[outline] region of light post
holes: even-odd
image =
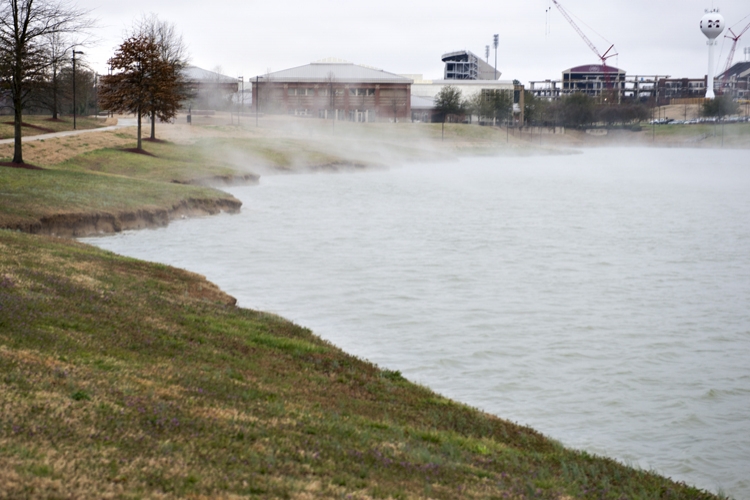
[[[256,86],[253,94],[253,98],[256,102],[256,127],[260,126],[259,125],[258,117],[259,115],[260,93],[259,80],[259,76],[256,76]]]
[[[242,111],[244,107],[244,77],[239,75],[238,80],[240,85],[241,91],[240,109],[238,113],[238,127],[240,123],[240,114]]]
[[[499,34],[494,34],[493,37],[493,43],[495,51],[495,62],[494,69],[495,75],[495,80],[497,80],[497,50],[499,43]]]
[[[76,130],[76,54],[81,55],[85,54],[81,51],[72,50],[72,54],[73,74],[73,130]]]

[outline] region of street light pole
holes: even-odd
[[[495,80],[497,80],[497,50],[499,43],[499,34],[494,34],[493,37],[493,43],[495,51],[495,64],[494,66]]]
[[[244,106],[244,77],[239,75],[238,80],[240,84],[241,97],[240,102],[240,109],[238,113],[238,127],[240,124],[240,113],[241,113]]]
[[[81,51],[72,50],[72,54],[73,74],[73,130],[76,130],[76,56],[77,54],[81,55],[85,54]]]

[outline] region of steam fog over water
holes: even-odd
[[[571,156],[468,159],[455,163],[409,165],[365,174],[275,176],[261,178],[261,185],[228,190],[244,202],[243,213],[175,222],[170,227],[84,240],[119,253],[174,265],[200,273],[237,298],[240,306],[275,312],[305,326],[349,352],[394,370],[443,394],[508,419],[531,426],[571,446],[619,459],[715,491],[750,499],[750,170],[746,151],[635,149],[602,149]]]

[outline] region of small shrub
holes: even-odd
[[[91,399],[87,392],[83,390],[78,390],[71,394],[71,398],[76,401],[87,401]]]

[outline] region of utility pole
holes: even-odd
[[[493,43],[495,51],[495,63],[494,67],[495,73],[495,79],[496,81],[498,77],[497,74],[497,50],[499,43],[499,34],[494,34],[493,37]]]
[[[73,74],[73,130],[76,130],[76,54],[81,55],[85,54],[81,51],[72,50],[72,54]]]
[[[239,75],[238,80],[239,84],[238,86],[240,89],[241,94],[241,98],[239,104],[240,109],[238,113],[238,127],[240,124],[240,112],[241,114],[243,107],[244,109],[244,77]]]

